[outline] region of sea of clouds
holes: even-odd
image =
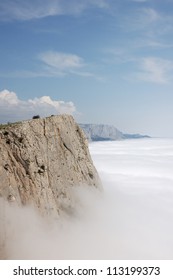
[[[143,139],[139,140],[131,140],[108,142],[94,142],[90,144],[90,150],[92,158],[102,180],[103,186],[103,192],[97,191],[90,187],[77,187],[73,190],[80,203],[76,205],[76,214],[72,217],[67,218],[60,221],[43,221],[35,211],[27,208],[20,210],[12,206],[10,207],[6,206],[6,211],[7,223],[6,228],[8,239],[6,246],[8,254],[6,258],[17,259],[173,259],[173,253],[173,165],[173,139]]]
[[[90,147],[91,153],[95,164],[101,176],[104,187],[106,203],[104,207],[108,215],[109,224],[107,228],[110,232],[106,232],[110,249],[110,255],[108,251],[106,257],[113,257],[121,259],[173,259],[173,225],[172,221],[173,215],[173,139],[143,139],[141,140],[128,140],[124,141],[92,143]]]

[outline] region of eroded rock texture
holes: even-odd
[[[72,206],[72,198],[73,186],[87,185],[99,187],[100,181],[96,170],[93,164],[89,153],[87,141],[82,130],[74,121],[73,117],[68,115],[61,115],[59,116],[53,116],[43,119],[36,119],[6,126],[0,130],[0,196],[10,201],[14,201],[20,205],[32,204],[38,208],[44,214],[51,214],[58,215],[62,212],[68,212]]]

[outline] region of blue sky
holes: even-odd
[[[112,124],[124,132],[149,134],[155,136],[173,137],[172,123],[173,119],[173,0],[60,0],[0,0],[0,32],[1,36],[0,51],[0,122],[31,118],[33,114],[38,113],[43,116],[56,113],[72,113],[78,122]]]

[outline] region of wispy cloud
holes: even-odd
[[[125,44],[120,42],[119,45],[117,44],[113,47],[109,47],[102,50],[103,53],[107,55],[108,59],[106,60],[111,62],[109,63],[116,63],[114,62],[121,63],[119,62],[124,63],[131,61],[135,61],[137,56],[142,56],[143,52],[147,52],[151,53],[154,51],[166,51],[169,49],[173,48],[173,44],[168,42],[167,40],[165,43],[163,39],[156,38],[156,39],[143,36],[143,37],[136,38],[136,37],[132,39],[131,38],[126,40]]]
[[[84,62],[82,58],[74,54],[61,53],[59,52],[50,51],[42,53],[41,53],[38,58],[48,66],[58,70],[58,71],[63,72],[67,72],[74,69],[78,69],[84,67]]]
[[[129,42],[128,47],[128,49],[122,46],[118,46],[111,48],[107,48],[103,50],[104,55],[106,55],[107,56],[102,59],[104,63],[109,64],[122,64],[135,61],[134,60],[134,57],[132,49],[132,45],[131,47]]]
[[[149,56],[144,57],[143,53],[143,49],[146,48],[150,49],[150,51],[154,49],[160,50],[167,49],[173,46],[168,44],[166,45],[158,42],[150,41],[142,41],[141,43],[137,42],[133,42],[132,44],[128,43],[128,49],[124,47],[125,48],[114,48],[105,50],[106,58],[102,61],[108,65],[120,65],[125,68],[122,73],[121,71],[121,76],[128,80],[135,81],[140,81],[151,82],[157,84],[167,84],[173,81],[172,77],[173,73],[173,60],[164,58],[160,55],[159,57]],[[130,66],[130,71],[128,70]]]
[[[148,2],[150,0],[131,0],[129,1],[140,3]]]
[[[46,76],[51,76],[53,77],[71,75],[76,75],[82,77],[88,78],[92,78],[99,81],[103,81],[105,79],[89,70],[91,69],[93,65],[89,63],[86,63],[83,58],[75,54],[66,53],[51,51],[40,53],[38,57],[43,64],[42,67],[43,69],[42,74]]]
[[[36,57],[35,65],[37,65],[37,69],[32,68],[34,69],[32,71],[23,69],[23,70],[5,73],[6,72],[0,73],[0,77],[28,78],[47,77],[57,77],[61,78],[70,75],[74,75],[89,78],[93,78],[97,80],[102,80],[103,78],[89,70],[93,68],[91,64],[86,63],[83,58],[75,54],[58,52],[54,51],[47,51],[39,54]]]
[[[84,0],[80,1],[76,0],[72,0],[68,1],[64,0],[24,0],[26,1],[20,0],[8,0],[0,2],[0,19],[8,21],[11,20],[27,20],[43,18],[45,17],[59,15],[76,15],[80,14],[85,10],[89,8],[96,7],[102,9],[108,8],[108,1],[104,0]]]
[[[141,39],[138,39],[134,40],[134,41],[132,45],[133,48],[136,49],[147,49],[145,48],[152,50],[157,50],[168,49],[173,47],[173,44],[168,42],[165,43],[164,41],[157,39],[159,40],[152,38],[145,38]]]
[[[168,60],[154,57],[144,57],[146,58],[142,58],[139,62],[139,72],[134,74],[133,77],[134,78],[138,80],[155,83],[160,84],[166,84],[170,82],[170,77],[173,70],[173,61]]]
[[[160,24],[159,23],[162,19],[162,17],[158,11],[152,8],[137,8],[125,15],[123,21],[121,21],[121,26],[123,29],[134,31],[146,30],[146,32],[147,32],[153,29],[156,24]]]
[[[88,71],[87,69],[89,66],[84,61],[84,59],[79,56],[75,54],[64,53],[60,52],[50,51],[46,51],[48,52],[41,53],[38,57],[43,63],[44,75],[51,76],[65,76],[71,74],[83,77],[90,77],[98,79],[100,79],[97,75],[93,73]]]
[[[0,122],[14,121],[17,120],[30,118],[35,114],[40,114],[40,116],[47,116],[53,114],[63,114],[61,113],[73,114],[77,111],[76,110],[74,103],[70,101],[70,102],[61,101],[57,100],[53,100],[50,96],[43,96],[39,98],[36,97],[33,99],[26,100],[26,101],[19,99],[16,93],[8,90],[4,90],[0,92]]]
[[[155,22],[161,19],[161,17],[159,13],[155,10],[151,8],[144,8],[143,11],[143,16],[145,21],[146,19],[146,22],[151,23],[151,22]]]
[[[153,7],[148,5],[138,6],[137,7],[135,3],[133,3],[133,9],[129,9],[122,15],[121,13],[121,18],[119,18],[119,25],[122,30],[122,32],[131,32],[131,33],[135,32],[139,32],[138,36],[147,36],[156,40],[159,37],[166,34],[170,34],[171,36],[173,29],[173,22],[172,15],[170,15],[163,10],[160,9],[156,7],[154,9]]]

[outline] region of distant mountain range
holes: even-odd
[[[123,133],[113,126],[100,124],[79,124],[79,125],[84,131],[88,140],[91,141],[110,141],[128,139],[134,139],[145,138],[149,138],[151,137],[147,135],[133,134],[127,134]]]

